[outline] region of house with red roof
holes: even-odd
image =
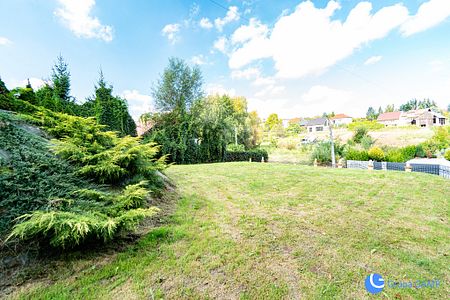
[[[336,126],[343,125],[347,125],[351,123],[353,119],[349,116],[345,114],[336,114],[335,116],[331,118],[331,122]]]
[[[392,112],[388,112],[380,114],[377,119],[378,122],[385,125],[386,126],[396,126],[405,125],[402,123],[404,123],[402,119],[402,112],[400,111],[396,111]]]
[[[382,124],[386,126],[398,126],[413,125],[421,127],[442,126],[446,125],[446,118],[441,114],[432,110],[428,108],[426,109],[422,109],[412,110],[405,112],[400,111],[390,112],[384,113],[379,115],[377,121]]]

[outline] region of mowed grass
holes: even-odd
[[[403,289],[385,288],[380,298],[397,299],[446,299],[450,293],[449,285],[449,216],[450,182],[439,177],[425,174],[318,168],[294,165],[250,163],[227,163],[169,167],[166,174],[176,182],[181,197],[175,214],[162,226],[154,229],[137,243],[117,255],[102,260],[73,260],[66,262],[64,268],[53,270],[47,279],[25,285],[10,297],[32,299],[240,299],[356,299],[375,298],[364,290],[364,278],[372,272],[380,273],[386,281],[440,280],[439,288]]]

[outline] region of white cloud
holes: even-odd
[[[419,8],[416,15],[410,17],[407,21],[403,23],[400,29],[404,36],[409,36],[416,33],[424,31],[437,25],[444,21],[444,20],[450,16],[450,0],[430,0],[430,1],[423,3]]]
[[[79,38],[95,38],[103,40],[107,42],[111,41],[113,38],[113,30],[111,26],[102,24],[98,18],[91,16],[91,11],[95,4],[95,0],[79,0],[75,1],[71,0],[58,0],[61,6],[55,10],[54,14]]]
[[[224,18],[219,18],[215,19],[214,23],[217,30],[222,31],[224,26],[229,23],[239,20],[240,16],[238,11],[238,7],[234,6],[230,6]]]
[[[276,81],[275,80],[273,77],[258,77],[251,83],[256,86],[274,85]]]
[[[329,112],[333,111],[337,113],[342,112],[349,114],[354,114],[353,108],[357,106],[358,102],[355,96],[352,92],[338,89],[331,88],[327,86],[316,85],[311,87],[308,91],[301,96],[301,109],[304,114],[312,116],[316,115],[320,115],[324,112]]]
[[[266,37],[269,31],[267,26],[263,24],[258,20],[254,18],[251,18],[249,24],[250,25],[243,25],[238,28],[233,34],[231,38],[231,40],[233,44],[246,42],[249,40],[259,37]]]
[[[273,96],[281,94],[284,90],[285,92],[285,86],[269,85],[264,88],[256,93],[255,92],[255,97]]]
[[[199,55],[193,56],[190,60],[191,63],[197,65],[203,65],[207,64],[206,58],[201,54]]]
[[[270,34],[266,30],[252,31],[258,33],[235,49],[230,55],[229,64],[230,68],[240,68],[258,59],[272,57],[280,78],[297,78],[311,74],[319,74],[343,59],[349,56],[357,49],[374,40],[384,37],[395,28],[401,25],[408,17],[408,9],[401,4],[385,7],[372,14],[372,5],[368,2],[360,2],[352,9],[344,22],[332,19],[336,10],[340,9],[339,3],[335,1],[330,1],[325,8],[316,8],[311,1],[306,1],[299,4],[293,13],[281,17],[274,26]],[[253,21],[253,28],[258,24]],[[248,26],[252,27],[252,20]]]
[[[222,84],[210,83],[211,84],[207,84],[205,89],[207,94],[210,95],[217,95],[215,94],[221,95],[225,95],[232,96],[232,97],[236,95],[236,90],[233,88],[229,89],[225,88]]]
[[[169,24],[165,25],[161,32],[163,36],[167,37],[169,41],[173,44],[175,44],[178,40],[178,35],[177,35],[180,29],[180,24],[175,23],[173,24]]]
[[[28,84],[28,80],[29,80],[31,85],[34,90],[36,90],[45,85],[46,83],[45,81],[39,78],[31,77],[29,79],[17,80],[18,79],[6,80],[5,81],[9,87],[13,88],[18,87],[24,87]]]
[[[364,65],[370,65],[374,64],[378,62],[382,59],[382,56],[373,56],[369,58],[364,62]]]
[[[236,70],[232,71],[231,76],[232,79],[245,79],[250,80],[248,79],[256,78],[260,76],[260,70],[257,68],[253,67],[242,70]]]
[[[214,42],[213,47],[223,53],[226,54],[227,50],[227,47],[228,41],[226,37],[223,36],[219,38]]]
[[[211,29],[213,26],[212,22],[207,18],[202,18],[199,23],[200,27],[204,28],[205,29]]]
[[[12,40],[11,42],[8,38],[4,37],[1,37],[0,35],[0,46],[5,46],[10,45],[12,44]]]
[[[149,95],[142,94],[136,90],[124,90],[122,93],[122,97],[126,99],[128,103],[130,115],[137,121],[141,115],[145,113],[150,111],[154,111],[153,98]]]

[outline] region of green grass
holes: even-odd
[[[449,296],[449,211],[450,189],[449,181],[436,176],[415,173],[327,169],[293,165],[246,163],[228,163],[203,165],[173,166],[166,173],[177,183],[181,197],[174,215],[163,225],[154,229],[136,244],[119,253],[95,259],[71,259],[61,262],[61,267],[52,269],[46,278],[22,286],[10,297],[28,299],[157,299],[161,298],[170,299],[281,299],[286,298],[321,299],[349,299],[372,298],[364,289],[364,279],[371,272],[381,273],[386,280],[440,279],[440,288],[404,289],[385,288],[382,295],[389,299],[443,299]]]

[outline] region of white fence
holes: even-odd
[[[383,170],[406,171],[415,172],[419,172],[437,175],[450,180],[450,167],[442,165],[434,164],[411,164],[409,165],[405,163],[379,162],[363,161],[347,160],[347,168],[356,169],[364,169]]]

